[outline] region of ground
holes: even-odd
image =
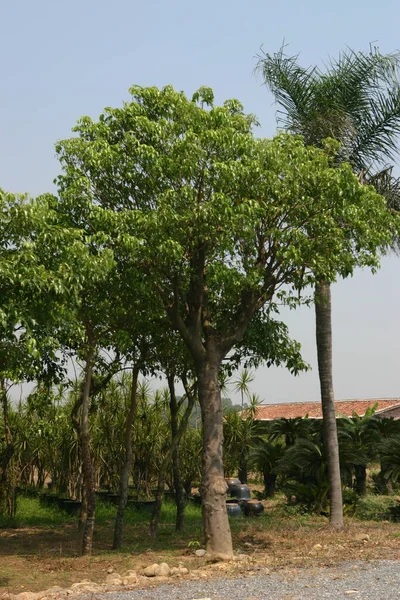
[[[166,507],[157,540],[153,541],[147,536],[148,514],[128,514],[123,550],[115,553],[111,549],[115,506],[100,506],[95,536],[93,556],[89,558],[78,556],[79,540],[76,521],[58,512],[51,517],[51,511],[42,509],[30,499],[20,509],[34,514],[26,520],[32,524],[14,523],[14,527],[0,528],[0,598],[7,598],[10,593],[45,590],[54,585],[67,587],[86,578],[99,583],[103,583],[111,566],[119,574],[129,569],[139,570],[155,562],[167,562],[171,567],[181,563],[195,573],[194,577],[236,576],[240,574],[256,574],[261,569],[280,570],[283,566],[288,568],[332,566],[343,560],[400,559],[400,524],[383,521],[361,521],[347,516],[344,531],[337,532],[331,529],[326,517],[314,517],[284,511],[279,501],[267,502],[264,515],[260,518],[231,520],[236,560],[230,563],[216,565],[208,564],[206,558],[196,558],[194,552],[201,542],[201,517],[198,507],[189,507],[186,532],[180,536],[173,531],[173,507]]]

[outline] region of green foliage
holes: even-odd
[[[169,86],[161,89],[135,87],[131,89],[132,101],[117,109],[107,108],[96,123],[85,116],[74,129],[77,136],[59,143],[56,148],[65,173],[59,178],[60,195],[65,206],[75,206],[79,196],[82,214],[87,213],[96,229],[113,240],[113,249],[146,274],[145,286],[157,292],[171,322],[194,354],[201,351],[192,333],[199,322],[205,340],[217,332],[225,355],[234,345],[243,346],[242,358],[247,354],[254,355],[252,336],[244,337],[257,313],[266,327],[274,325],[273,313],[276,308],[272,301],[276,293],[284,294],[287,302],[295,301],[303,289],[318,276],[333,281],[338,274],[349,275],[357,264],[378,266],[377,249],[390,243],[393,222],[373,189],[360,185],[347,165],[333,169],[333,161],[328,152],[305,146],[300,138],[280,134],[273,140],[256,139],[252,131],[254,117],[245,115],[238,102],[229,101],[223,106],[213,106],[211,91],[203,89],[191,100]],[[287,364],[294,371],[304,368],[297,347],[291,346],[286,331],[275,327],[276,338],[265,336],[263,345],[257,340],[256,353],[260,360]]]

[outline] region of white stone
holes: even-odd
[[[147,577],[154,577],[156,574],[156,570],[159,565],[156,563],[153,564],[147,567],[143,570],[143,575],[145,575]]]
[[[170,568],[168,564],[166,563],[162,563],[158,565],[157,566],[155,570],[155,576],[158,577],[169,577],[170,575]]]

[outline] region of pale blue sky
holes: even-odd
[[[347,46],[367,50],[370,42],[376,42],[383,52],[399,49],[400,6],[397,1],[341,0],[331,3],[312,0],[277,2],[257,0],[204,0],[200,3],[180,0],[138,2],[134,0],[71,0],[65,3],[54,0],[8,0],[0,3],[0,72],[2,87],[0,98],[0,187],[15,192],[29,191],[33,196],[53,189],[52,181],[59,171],[53,150],[56,140],[67,137],[77,118],[86,113],[95,118],[106,105],[118,105],[128,97],[127,90],[131,84],[158,85],[172,84],[190,94],[202,84],[215,88],[217,101],[237,96],[248,110],[260,118],[263,135],[272,136],[275,131],[275,110],[271,98],[252,71],[261,45],[269,52],[276,52],[285,38],[290,53],[300,53],[304,65],[324,62]],[[388,258],[377,276],[359,272],[351,281],[338,284],[333,291],[334,311],[334,329],[335,389],[337,398],[400,396],[399,376],[400,342],[399,311],[400,289],[400,259]],[[319,396],[317,371],[295,378],[280,369],[260,369],[252,389],[267,401],[317,400]],[[314,319],[313,310],[303,309],[287,316],[293,335],[303,343],[305,358],[315,367]]]

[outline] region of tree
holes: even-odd
[[[377,449],[380,437],[378,426],[378,420],[373,416],[377,405],[367,409],[366,413],[361,417],[354,412],[351,418],[341,418],[339,428],[339,441],[342,437],[342,445],[350,442],[351,450],[357,458],[353,465],[355,476],[355,489],[357,494],[361,496],[366,494],[367,472],[367,466],[377,455]]]
[[[240,393],[241,397],[241,406],[243,411],[244,403],[244,396],[250,397],[250,390],[249,386],[254,380],[254,374],[247,369],[243,369],[238,376],[233,382],[235,391]]]
[[[311,437],[312,429],[312,425],[309,419],[300,417],[290,418],[283,418],[277,419],[270,423],[268,431],[271,441],[277,441],[282,435],[285,439],[285,443],[286,447],[293,446],[298,439]]]
[[[262,437],[260,437],[256,442],[249,458],[252,465],[256,470],[262,473],[264,484],[264,493],[266,497],[274,497],[277,477],[276,469],[278,462],[283,456],[285,452],[284,446],[280,443],[273,443]]]
[[[203,472],[202,479],[203,519],[207,550],[210,554],[232,556],[232,544],[225,502],[226,487],[222,460],[223,416],[218,375],[222,362],[234,348],[251,355],[255,347],[259,357],[270,364],[280,362],[294,372],[303,367],[298,348],[289,342],[285,330],[277,325],[275,300],[297,303],[302,290],[323,272],[330,282],[338,273],[351,272],[362,247],[364,264],[378,264],[375,248],[390,239],[391,219],[382,200],[371,187],[361,186],[349,167],[332,168],[336,143],[328,143],[324,150],[304,146],[302,139],[283,134],[272,140],[256,139],[253,133],[254,117],[245,115],[239,101],[229,100],[222,106],[213,106],[213,91],[203,87],[190,100],[169,86],[161,89],[135,87],[131,88],[132,101],[119,109],[107,109],[97,123],[85,116],[75,129],[76,137],[58,144],[57,149],[64,172],[59,181],[60,195],[76,198],[85,205],[92,226],[112,237],[114,247],[122,246],[129,249],[145,281],[156,293],[172,328],[178,332],[191,354],[197,379],[203,426]],[[367,214],[371,225],[367,233],[364,225]],[[264,336],[251,335],[255,326]]]
[[[303,136],[306,143],[322,148],[325,138],[331,137],[340,141],[340,148],[336,157],[336,163],[349,162],[361,181],[378,181],[376,169],[385,165],[386,160],[393,158],[397,152],[397,138],[400,131],[400,89],[397,79],[397,70],[400,64],[400,54],[383,55],[374,47],[367,53],[349,51],[340,55],[337,61],[332,61],[324,72],[317,67],[303,68],[298,63],[297,56],[287,57],[282,48],[276,55],[266,54],[259,57],[257,68],[280,108],[278,121],[287,130]],[[338,527],[343,526],[343,517],[339,457],[334,400],[332,361],[331,291],[329,279],[321,272],[315,287],[315,301],[317,352],[325,435],[329,468],[331,509],[331,524]]]

